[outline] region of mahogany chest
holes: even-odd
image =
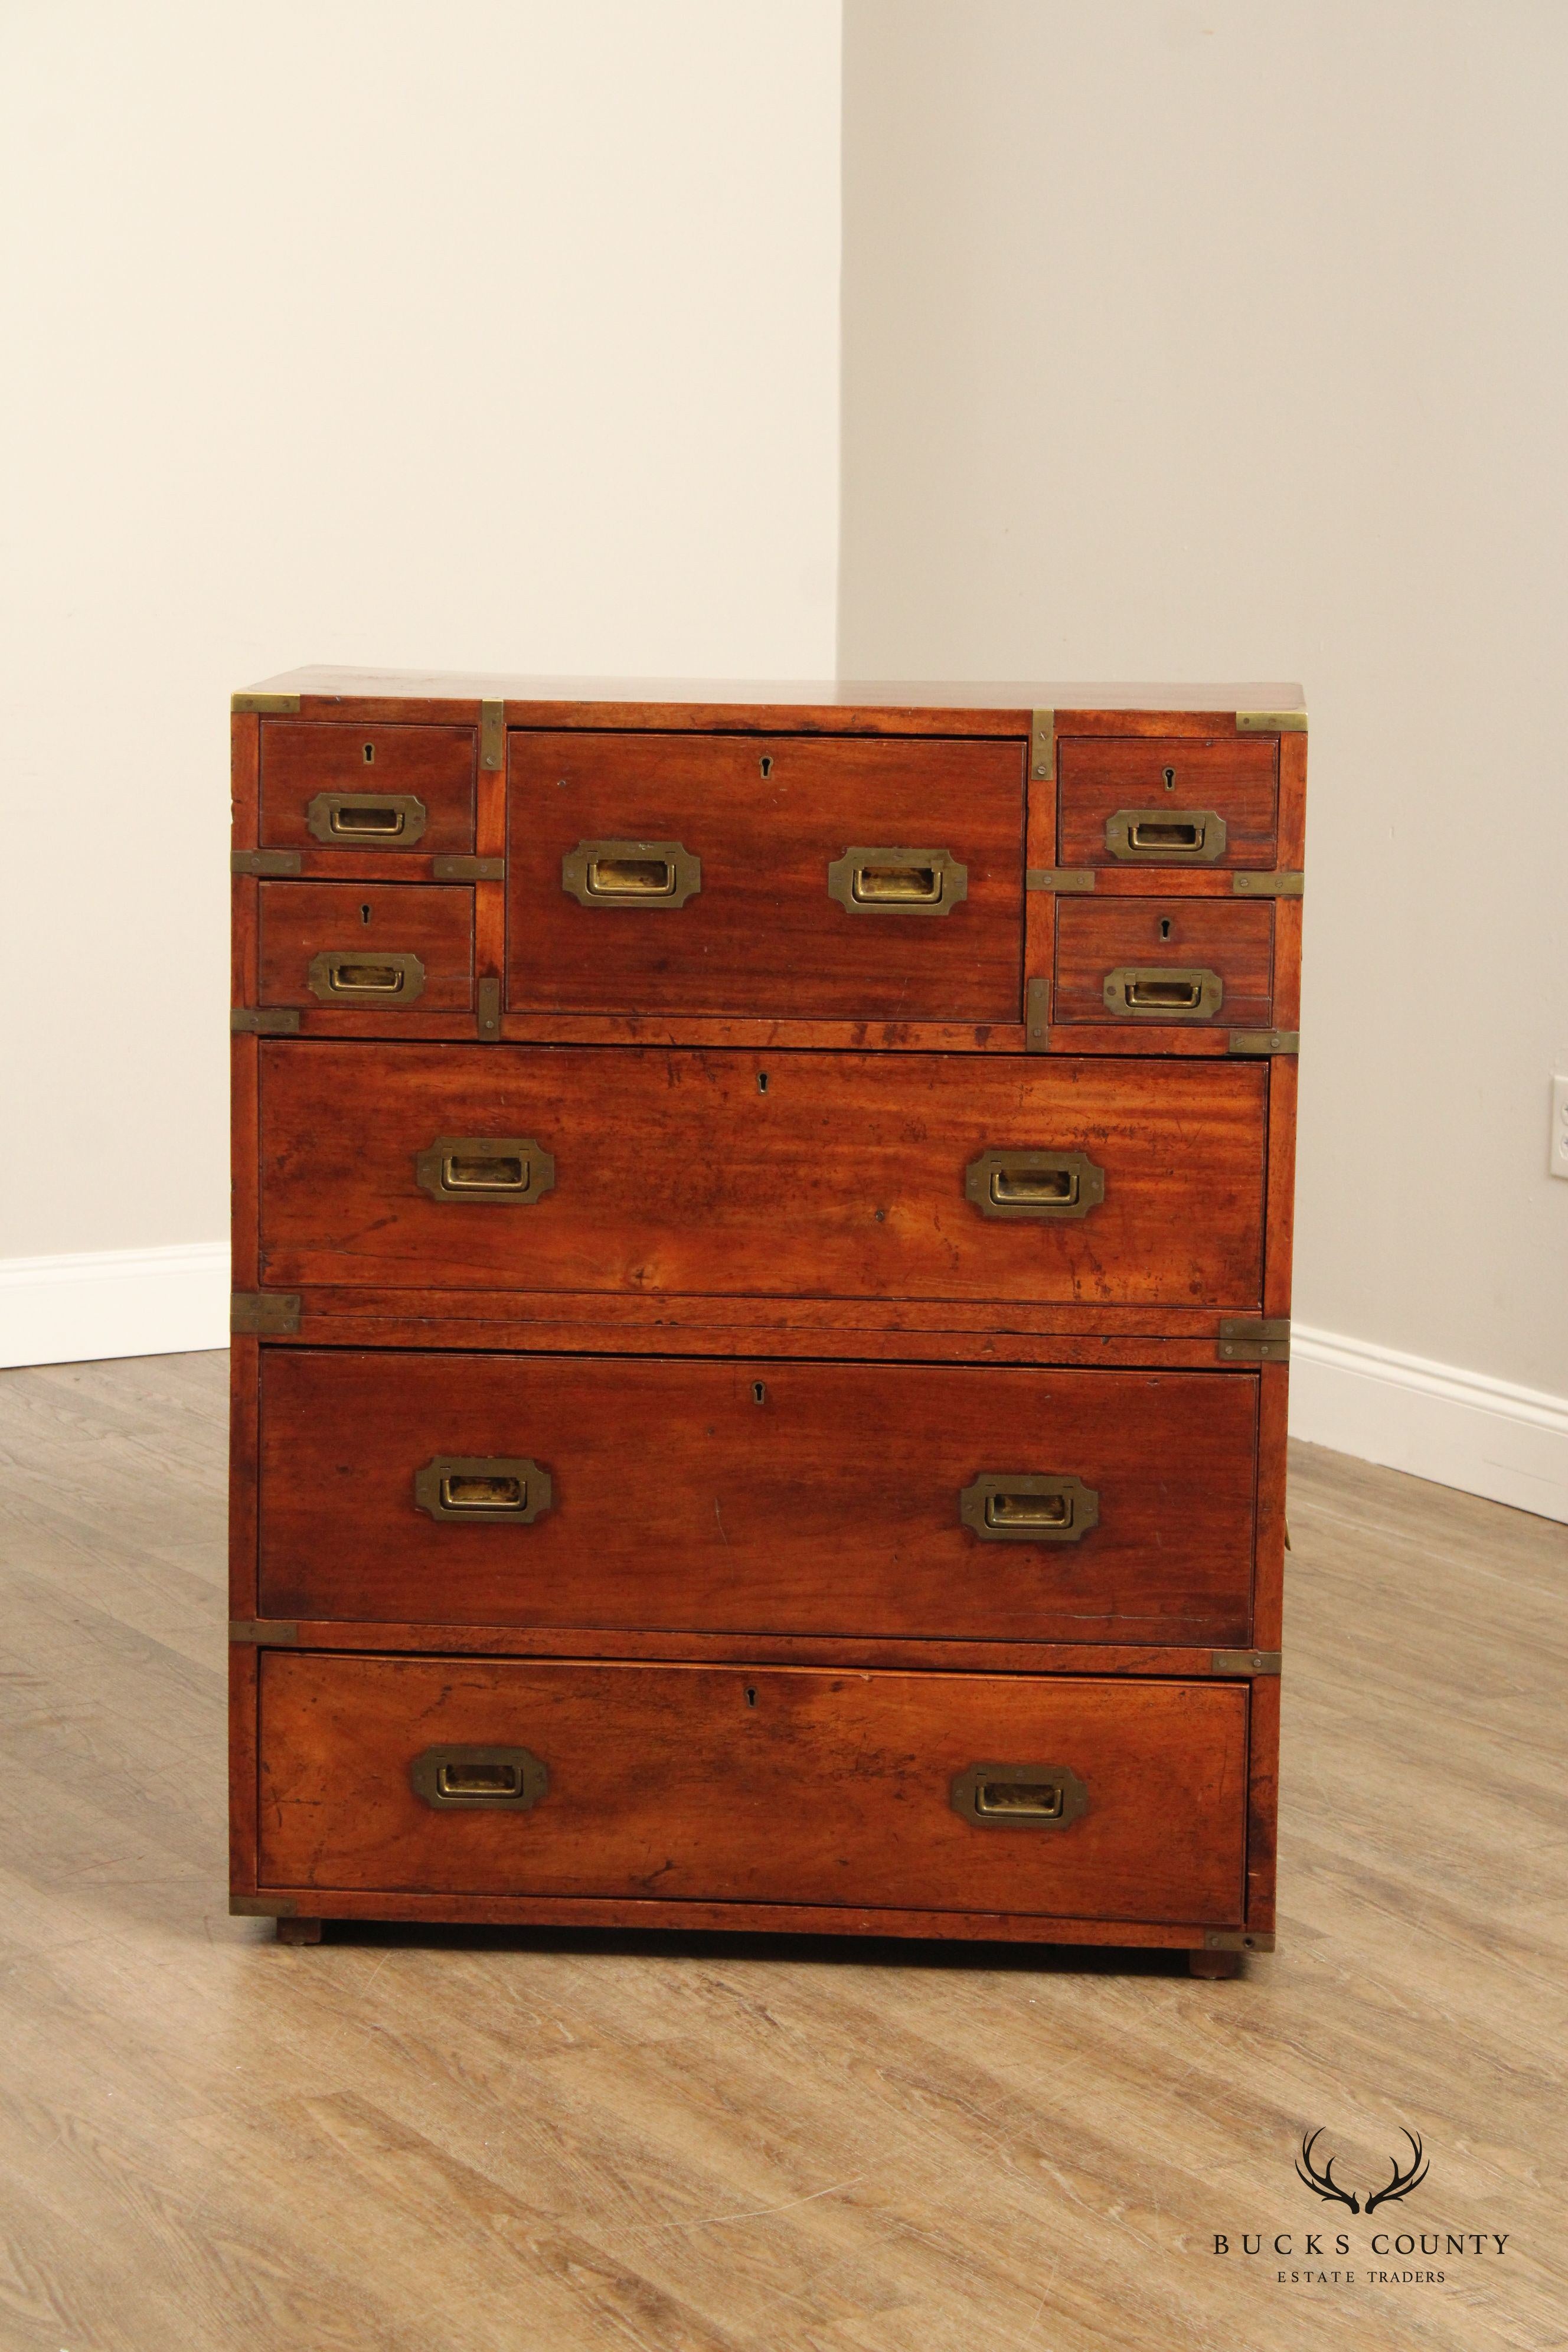
[[[1212,1975],[1271,1942],[1306,719],[1297,688],[646,688],[306,670],[234,697],[233,1906],[308,1941],[330,1917],[799,1929],[1171,1948]]]

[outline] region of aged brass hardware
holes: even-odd
[[[1032,712],[1031,731],[1030,775],[1034,781],[1053,781],[1055,772],[1055,709],[1045,709]]]
[[[480,700],[480,769],[492,772],[500,770],[504,762],[505,735],[505,702],[500,700]]]
[[[228,1914],[233,1916],[293,1919],[298,1914],[297,1899],[289,1897],[230,1895],[228,1901]]]
[[[427,824],[427,811],[417,796],[321,792],[311,798],[306,811],[307,826],[314,838],[328,846],[341,846],[346,844],[376,847],[394,841],[401,847],[411,847],[422,837]]]
[[[1275,1029],[1260,1031],[1231,1031],[1228,1035],[1228,1050],[1231,1054],[1258,1055],[1296,1055],[1300,1050],[1300,1033]]]
[[[506,873],[505,859],[500,857],[488,858],[454,855],[437,856],[433,859],[432,878],[439,882],[469,882],[488,880],[504,880]]]
[[[1276,1651],[1216,1651],[1211,1654],[1210,1672],[1217,1675],[1279,1675],[1281,1671],[1282,1653]]]
[[[678,842],[605,840],[582,842],[562,860],[563,890],[586,906],[599,908],[676,908],[701,890],[701,861]]]
[[[1093,869],[1027,868],[1026,876],[1026,887],[1031,891],[1049,891],[1059,895],[1094,892],[1097,878]]]
[[[1115,1016],[1168,1021],[1213,1019],[1223,1003],[1224,984],[1221,975],[1207,968],[1155,967],[1116,967],[1106,974],[1102,992],[1106,1008]]]
[[[1308,714],[1304,708],[1283,711],[1237,711],[1236,723],[1238,733],[1277,733],[1308,731]]]
[[[436,1810],[466,1807],[527,1811],[548,1792],[548,1769],[535,1754],[522,1747],[441,1745],[428,1748],[412,1760],[408,1772],[415,1793]]]
[[[968,1165],[965,1171],[965,1197],[984,1215],[995,1218],[1076,1218],[1085,1216],[1104,1200],[1105,1171],[1080,1151],[992,1149]]]
[[[552,1507],[552,1487],[550,1474],[531,1459],[494,1457],[478,1458],[436,1457],[415,1473],[414,1488],[416,1507],[437,1520],[531,1524]]]
[[[480,980],[477,985],[477,1032],[480,1041],[497,1042],[500,1035],[500,981],[493,977]]]
[[[531,1139],[442,1138],[416,1157],[415,1169],[417,1183],[437,1201],[531,1205],[555,1186],[555,1165],[552,1156]]]
[[[827,866],[827,895],[849,912],[944,915],[967,897],[967,867],[944,849],[901,846],[852,846]]]
[[[1290,1327],[1289,1318],[1221,1318],[1216,1350],[1223,1360],[1251,1362],[1281,1362],[1289,1360]]]
[[[1304,874],[1300,872],[1237,870],[1232,876],[1232,891],[1235,896],[1256,898],[1300,898],[1304,892]]]
[[[1163,863],[1212,863],[1224,854],[1227,838],[1226,822],[1214,810],[1122,809],[1105,819],[1106,847],[1118,860]]]
[[[983,1473],[959,1494],[960,1521],[984,1540],[1035,1543],[1079,1541],[1099,1521],[1099,1493],[1072,1475]]]
[[[237,692],[231,695],[231,712],[235,714],[297,715],[300,709],[300,696],[296,693]]]
[[[1025,1045],[1027,1052],[1042,1052],[1049,1050],[1049,982],[1044,978],[1033,978],[1026,983]]]
[[[1043,1765],[976,1763],[954,1777],[950,1785],[950,1801],[954,1811],[975,1825],[1027,1828],[1066,1828],[1089,1810],[1088,1787],[1070,1768]]]
[[[411,1003],[423,992],[426,980],[423,961],[416,954],[400,952],[371,955],[361,950],[323,950],[311,959],[307,975],[310,990],[324,1003],[369,1003],[395,998],[401,1003]]]
[[[231,1646],[296,1646],[298,1643],[298,1625],[292,1621],[229,1621],[228,1638]]]
[[[263,1336],[294,1336],[300,1329],[301,1294],[258,1293],[231,1294],[230,1330],[233,1335]]]
[[[297,849],[258,849],[232,852],[230,860],[231,873],[237,876],[255,876],[266,877],[296,877],[301,873],[301,856]]]
[[[300,1018],[299,1010],[290,1008],[231,1008],[230,1022],[231,1033],[264,1035],[296,1035],[300,1033]]]
[[[1276,1948],[1276,1937],[1272,1932],[1205,1928],[1203,1948],[1207,1950],[1273,1952]]]

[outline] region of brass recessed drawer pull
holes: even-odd
[[[1115,1016],[1170,1021],[1212,1019],[1218,1013],[1225,998],[1222,975],[1209,968],[1117,967],[1106,974],[1102,996],[1107,1009]]]
[[[1089,1807],[1086,1785],[1068,1767],[976,1763],[953,1778],[950,1787],[950,1801],[954,1811],[976,1825],[1028,1828],[1065,1828],[1083,1816]]]
[[[967,867],[943,848],[890,847],[851,847],[827,866],[828,895],[849,912],[944,915],[967,897]]]
[[[1104,1171],[1083,1152],[1021,1150],[991,1150],[969,1164],[965,1171],[965,1196],[984,1215],[999,1218],[1073,1218],[1085,1216],[1104,1199]]]
[[[1227,836],[1226,821],[1215,811],[1163,809],[1119,810],[1105,820],[1106,846],[1115,857],[1125,860],[1186,864],[1214,862],[1225,853]]]
[[[585,906],[602,908],[679,908],[701,890],[701,861],[678,842],[604,840],[582,842],[562,860],[563,890]]]
[[[961,1521],[983,1540],[1037,1543],[1079,1541],[1099,1522],[1099,1492],[1071,1475],[984,1473],[959,1494]]]
[[[409,1003],[423,993],[426,981],[423,961],[413,953],[385,953],[369,956],[362,950],[321,951],[310,960],[307,983],[316,997],[328,1003],[396,1000]]]
[[[437,1457],[416,1471],[414,1483],[416,1506],[437,1520],[450,1522],[509,1522],[530,1525],[552,1507],[552,1489],[550,1474],[531,1459],[506,1457]]]
[[[531,1205],[555,1186],[555,1165],[552,1156],[531,1139],[442,1138],[415,1158],[415,1173],[419,1186],[437,1201]]]
[[[480,1808],[522,1811],[531,1809],[549,1791],[548,1768],[531,1751],[519,1746],[442,1746],[428,1748],[414,1759],[408,1769],[414,1792],[434,1809]]]
[[[427,813],[425,804],[416,796],[359,793],[321,793],[307,804],[307,825],[313,837],[326,845],[359,845],[411,846],[421,838],[426,827]]]

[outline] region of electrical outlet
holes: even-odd
[[[1551,1130],[1549,1147],[1549,1171],[1553,1176],[1568,1179],[1568,1076],[1555,1076],[1552,1082]]]

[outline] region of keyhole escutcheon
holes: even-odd
[[[1175,784],[1175,772],[1173,766],[1165,766],[1163,771],[1163,779],[1164,789],[1168,791],[1173,791]]]

